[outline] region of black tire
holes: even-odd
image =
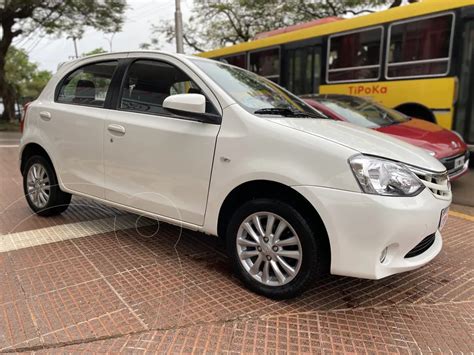
[[[257,293],[273,299],[287,299],[297,296],[314,283],[317,278],[323,275],[327,272],[330,260],[325,240],[327,238],[325,230],[318,230],[318,228],[312,227],[311,221],[307,221],[300,212],[289,204],[278,200],[265,198],[259,198],[245,203],[237,209],[231,218],[226,234],[227,249],[237,275],[249,289]],[[298,271],[292,280],[285,284],[273,286],[267,285],[253,278],[243,265],[239,258],[236,243],[240,226],[251,215],[260,212],[269,212],[279,216],[289,223],[296,233],[300,242],[302,254],[302,261]]]
[[[44,157],[39,155],[36,155],[29,158],[26,163],[23,173],[23,187],[26,199],[28,204],[35,214],[42,216],[51,216],[60,214],[68,208],[71,199],[71,195],[60,190],[56,174],[52,165],[49,160]],[[32,196],[29,192],[27,187],[28,181],[28,174],[31,167],[36,164],[41,165],[45,170],[49,179],[49,184],[50,188],[49,193],[49,198],[44,206],[38,207],[33,200]]]

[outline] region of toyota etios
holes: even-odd
[[[23,122],[24,130],[21,144],[20,163],[26,198],[33,211],[44,216],[58,214],[66,209],[72,194],[89,197],[110,205],[224,238],[237,274],[250,289],[272,298],[288,298],[300,293],[326,271],[339,275],[376,279],[422,266],[434,258],[442,248],[441,230],[451,201],[450,187],[444,166],[425,151],[386,135],[346,123],[330,120],[295,96],[272,82],[242,69],[211,60],[159,52],[129,52],[105,54],[81,59],[62,65],[38,99],[28,106]]]

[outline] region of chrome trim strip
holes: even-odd
[[[387,63],[387,66],[400,66],[414,64],[419,64],[428,63],[445,61],[449,61],[450,58],[449,57],[446,57],[442,58],[431,59],[421,60],[410,61],[391,63]]]
[[[349,67],[333,69],[329,69],[329,72],[338,72],[342,71],[355,70],[371,68],[376,68],[380,66],[381,65],[367,65],[367,66]]]
[[[435,198],[448,201],[452,199],[452,194],[449,182],[449,177],[447,171],[440,173],[435,173],[425,170],[419,168],[415,168],[408,166],[409,168],[418,178],[431,192]]]

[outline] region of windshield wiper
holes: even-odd
[[[278,115],[280,115],[286,117],[302,117],[323,118],[327,118],[323,116],[316,113],[311,113],[297,110],[293,110],[288,108],[264,108],[254,111],[254,114]]]

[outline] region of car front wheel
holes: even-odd
[[[276,200],[263,198],[250,201],[241,206],[232,216],[227,233],[227,246],[237,274],[248,287],[255,292],[276,299],[282,299],[294,297],[302,292],[313,282],[315,278],[323,273],[325,260],[324,249],[318,231],[313,230],[308,222],[301,213],[289,204]]]

